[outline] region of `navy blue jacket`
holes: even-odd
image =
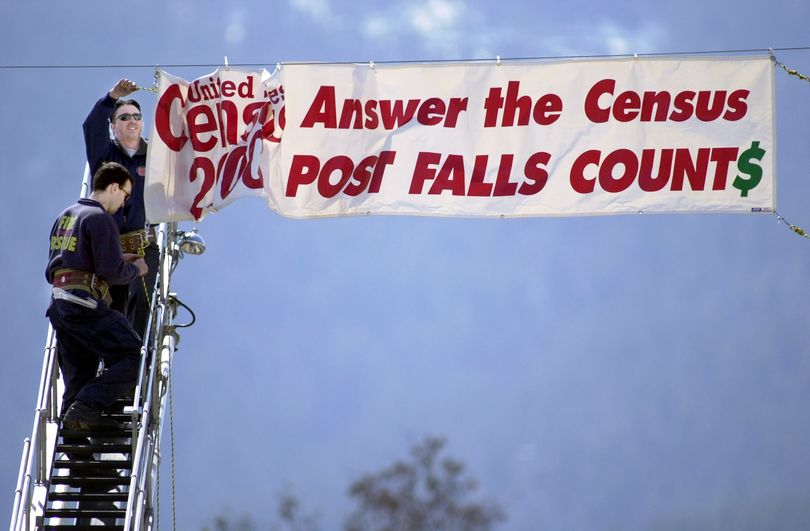
[[[69,268],[93,273],[105,280],[110,284],[127,284],[139,277],[139,270],[137,266],[124,260],[119,239],[120,234],[112,216],[106,212],[98,201],[88,198],[82,198],[75,204],[63,211],[53,225],[50,237],[50,250],[48,264],[45,272],[47,281],[52,284],[55,270],[62,268]]]
[[[115,100],[107,94],[102,99],[98,100],[88,115],[83,125],[87,160],[90,166],[91,176],[95,174],[101,164],[105,162],[117,162],[128,169],[133,179],[133,189],[131,197],[114,217],[122,234],[136,230],[144,229],[146,222],[144,202],[145,177],[147,150],[147,142],[142,138],[137,152],[131,157],[116,139],[111,138],[109,127],[110,123],[109,119],[114,110]]]

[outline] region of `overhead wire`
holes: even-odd
[[[601,59],[635,57],[655,57],[693,55],[732,54],[801,51],[810,51],[810,45],[806,46],[759,48],[708,50],[637,53],[607,54],[580,54],[549,56],[499,57],[500,61],[535,61],[577,59]],[[41,65],[31,64],[16,64],[0,65],[0,70],[6,70],[97,69],[153,69],[155,64],[119,64],[45,64]],[[376,64],[438,63],[481,62],[494,61],[492,57],[486,58],[401,60],[375,61]],[[368,63],[367,59],[362,61],[292,61],[280,63],[286,65],[346,65]],[[162,68],[194,68],[222,66],[222,63],[175,63],[171,64],[161,64]],[[272,63],[229,63],[229,67],[262,67]]]

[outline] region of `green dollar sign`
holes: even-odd
[[[748,179],[738,174],[731,185],[741,191],[741,197],[748,197],[748,191],[756,187],[760,182],[762,175],[762,168],[757,164],[752,162],[752,160],[761,161],[767,151],[759,147],[759,141],[753,141],[751,147],[743,152],[738,160],[737,167],[739,171],[748,176]]]

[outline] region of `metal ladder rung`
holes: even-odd
[[[126,502],[128,497],[128,493],[117,492],[99,493],[65,492],[54,492],[49,495],[49,501],[78,502],[86,501],[95,502],[103,501],[114,502]]]

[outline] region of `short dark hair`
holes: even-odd
[[[122,186],[127,182],[133,182],[130,172],[121,164],[113,162],[104,162],[99,168],[93,176],[93,191],[104,191],[109,185],[114,183]]]
[[[131,105],[135,106],[140,113],[141,109],[139,104],[136,100],[132,99],[118,99],[115,103],[114,108],[112,112],[109,117],[109,121],[113,122],[116,111],[117,112],[118,108],[124,105]]]

